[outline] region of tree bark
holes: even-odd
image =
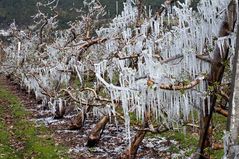
[[[215,107],[214,109],[216,110],[214,111],[226,117],[228,117],[228,111],[220,107]]]
[[[142,130],[138,130],[131,143],[131,144],[125,152],[124,151],[120,157],[120,159],[135,159],[137,154],[137,151],[139,147],[147,132],[146,130]],[[150,111],[146,111],[144,115],[145,117],[145,119],[142,126],[144,128],[142,129],[146,128],[149,128],[153,130],[154,130],[153,126],[150,119]]]
[[[237,36],[235,52],[233,64],[233,69],[232,73],[233,73],[232,77],[231,88],[231,94],[229,104],[229,111],[227,127],[227,131],[229,131],[230,140],[227,141],[229,141],[228,145],[225,145],[225,152],[224,157],[233,159],[238,157],[239,153],[238,137],[239,131],[239,57],[238,59],[239,51],[239,24],[237,27]],[[239,10],[239,7],[236,9]]]
[[[86,114],[83,112],[78,113],[71,121],[71,124],[69,128],[71,130],[79,130],[83,127],[85,119]]]
[[[103,116],[102,118],[96,125],[90,134],[88,138],[87,146],[89,147],[93,147],[98,143],[100,139],[106,124],[109,122],[109,116]]]
[[[141,131],[139,130],[134,137],[131,144],[127,150],[121,155],[120,159],[132,159],[136,158],[137,151],[139,147],[139,146],[144,138],[144,137],[146,133],[146,131],[144,130]]]
[[[214,89],[213,90],[210,96],[210,110],[208,110],[208,101],[205,101],[205,115],[201,115],[203,114],[201,112],[200,131],[201,129],[200,133],[199,146],[197,150],[197,154],[196,158],[204,158],[203,153],[204,153],[204,149],[205,147],[210,145],[210,136],[208,135],[208,131],[213,113],[217,98],[216,93],[219,91],[215,84],[216,83],[220,85],[223,77],[225,66],[224,62],[228,60],[228,57],[229,47],[225,42],[222,49],[222,51],[220,51],[220,49],[218,45],[217,44],[213,54],[212,61],[212,65],[208,80],[208,85],[212,87]],[[234,31],[234,27],[235,25],[237,12],[236,7],[236,2],[235,0],[231,0],[230,4],[228,6],[228,11],[225,15],[225,20],[222,22],[221,27],[219,33],[219,37],[223,37],[227,36],[232,32]]]

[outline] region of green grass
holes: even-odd
[[[168,151],[172,153],[179,153],[180,150],[184,150],[185,151],[185,155],[188,157],[193,153],[195,152],[198,144],[199,138],[199,137],[196,132],[194,134],[189,130],[187,130],[185,135],[182,131],[168,131],[164,133],[161,134],[147,133],[146,137],[151,138],[158,136],[168,138],[166,139],[174,140],[178,142],[178,145],[171,145]],[[222,139],[224,135],[224,131],[226,128],[226,121],[227,121],[226,117],[223,116],[216,113],[215,114],[214,112],[212,121],[214,126],[213,135],[212,140],[213,138],[213,143],[223,143],[223,141]],[[223,157],[224,151],[223,149],[217,150],[213,150],[209,148],[205,149],[206,154],[209,154],[211,159],[218,159]]]
[[[196,149],[198,142],[199,138],[196,136],[191,135],[191,133],[189,132],[185,134],[181,132],[175,131],[169,131],[171,132],[166,132],[161,135],[171,140],[175,140],[175,141],[179,142],[179,149],[185,150],[185,154],[186,156],[190,156],[192,153],[196,151]],[[175,153],[177,152],[172,152]]]
[[[146,137],[148,138],[152,138],[157,136],[164,137],[167,139],[176,141],[179,143],[176,145],[171,144],[168,150],[171,153],[179,153],[181,149],[182,150],[185,151],[185,155],[188,157],[193,153],[195,152],[197,147],[198,141],[198,136],[194,135],[193,135],[189,132],[185,134],[183,132],[177,131],[169,131],[159,134],[151,133],[147,133]]]
[[[28,113],[24,109],[18,98],[10,93],[10,92],[1,87],[0,88],[0,101],[5,101],[0,103],[1,104],[0,109],[0,159],[14,159],[25,158],[48,159],[57,159],[66,158],[66,149],[60,146],[56,146],[52,139],[51,139],[49,135],[49,131],[43,126],[35,127],[34,123],[30,122],[27,118]],[[19,142],[24,145],[22,149],[18,150],[12,146],[11,142]],[[13,119],[11,125],[11,129],[7,124],[5,120],[6,115],[11,116]],[[42,136],[49,136],[49,137],[39,137]]]
[[[211,156],[210,155],[211,159],[221,159],[223,157],[224,153],[224,149],[219,149],[221,150],[214,150],[209,152]]]
[[[213,137],[214,135],[214,140],[219,141],[223,142],[222,141],[222,139],[224,135],[224,130],[226,130],[226,128],[227,118],[221,115],[214,113],[212,120],[213,121],[214,129],[213,134],[214,132]]]
[[[215,113],[213,115],[212,121],[214,126],[213,135],[213,141],[216,143],[220,143],[222,144],[223,142],[224,130],[226,130],[226,128],[227,118],[219,114]],[[224,154],[224,150],[223,149],[219,150],[213,150],[209,149],[207,150],[208,154],[210,154],[212,159],[215,159],[222,158]]]

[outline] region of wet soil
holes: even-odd
[[[84,126],[81,130],[69,130],[70,123],[72,118],[76,115],[76,111],[70,111],[61,119],[54,119],[50,110],[43,106],[24,90],[21,89],[19,85],[9,80],[4,77],[0,77],[0,84],[10,91],[19,98],[26,109],[29,113],[28,119],[35,122],[37,126],[44,124],[51,132],[50,136],[54,139],[56,145],[61,145],[66,147],[70,158],[77,159],[91,159],[95,158],[102,159],[114,159],[119,157],[122,153],[128,147],[129,141],[126,135],[125,129],[123,123],[116,124],[114,119],[112,118],[110,123],[106,125],[105,129],[103,133],[100,141],[96,147],[92,147],[90,148],[86,146],[88,136],[91,130],[95,125],[100,118],[89,116],[86,120]],[[156,159],[179,158],[183,158],[183,151],[177,154],[173,153],[169,151],[170,146],[179,144],[177,142],[170,140],[164,138],[159,136],[155,137],[148,137],[146,136],[138,150],[137,158],[148,159]],[[11,117],[6,117],[5,121],[11,123]],[[131,133],[132,137],[135,133],[135,132],[132,128]],[[21,143],[19,143],[19,148],[21,148]],[[5,101],[0,101],[1,104]],[[15,142],[12,143],[18,143],[17,141]]]

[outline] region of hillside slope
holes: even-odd
[[[31,16],[35,14],[36,10],[36,5],[37,1],[43,2],[45,0],[0,0],[0,27],[7,27],[11,23],[13,19],[15,19],[17,24],[21,26],[25,26],[31,24],[32,20]],[[66,27],[66,22],[70,20],[73,20],[76,16],[77,18],[77,13],[70,11],[70,7],[71,9],[73,5],[73,3],[76,8],[83,8],[83,0],[60,0],[59,2],[58,9],[60,16],[60,20],[59,22],[62,27]],[[116,13],[116,0],[99,0],[102,4],[106,6],[106,9],[107,13],[106,18],[113,17]],[[164,0],[148,0],[144,2],[147,4],[145,5],[151,5],[154,9],[158,6],[160,6],[163,1]],[[118,0],[119,7],[119,11],[122,9],[124,0]]]

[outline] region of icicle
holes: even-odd
[[[210,100],[210,96],[207,97],[208,107],[208,116],[210,113],[210,111],[211,107],[210,109],[211,105]]]
[[[131,141],[130,128],[130,120],[128,107],[128,103],[127,94],[128,96],[127,92],[123,92],[122,94],[121,92],[121,98],[124,115],[125,121],[125,127],[127,136],[129,143],[129,145],[131,145]]]

